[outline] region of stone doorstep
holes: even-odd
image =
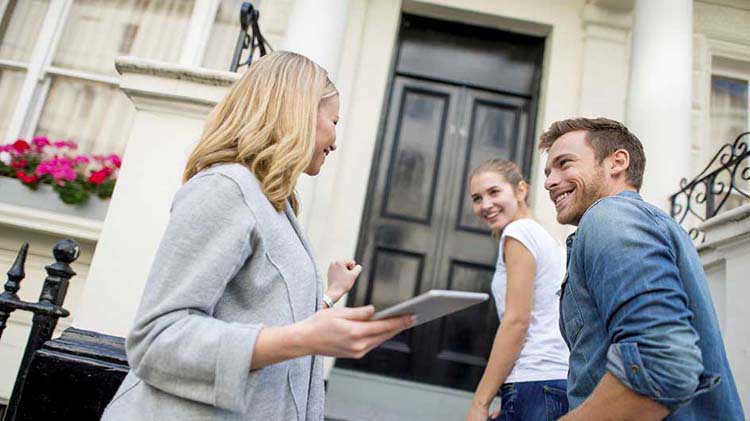
[[[473,397],[472,393],[465,391],[354,371],[333,367],[328,378],[325,406],[325,420],[336,421],[367,421],[371,420],[408,421],[430,420],[431,421],[464,419]]]

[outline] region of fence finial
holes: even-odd
[[[20,288],[20,283],[25,277],[25,264],[28,252],[29,245],[27,241],[21,247],[13,264],[7,273],[8,279],[4,287],[6,292],[14,297],[15,297]]]

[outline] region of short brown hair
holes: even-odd
[[[573,118],[555,122],[541,135],[538,147],[542,150],[548,150],[558,138],[570,132],[579,131],[587,131],[585,138],[594,151],[596,160],[600,163],[617,150],[622,149],[626,150],[630,156],[630,162],[627,171],[627,176],[629,183],[639,191],[641,187],[646,160],[642,144],[638,138],[621,123],[607,118]]]

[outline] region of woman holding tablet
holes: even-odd
[[[560,334],[558,324],[559,298],[556,294],[560,287],[564,273],[564,257],[560,245],[532,216],[526,202],[528,187],[517,165],[505,160],[490,160],[474,169],[470,177],[470,190],[474,213],[488,225],[499,242],[498,260],[492,282],[492,291],[501,321],[487,365],[466,418],[467,421],[486,421],[489,416],[489,405],[500,390],[501,408],[491,416],[490,420],[554,420],[565,414],[568,408],[566,393],[568,350]]]
[[[350,288],[361,269],[352,262],[337,262],[330,267],[326,295],[306,238],[296,219],[298,208],[294,188],[301,173],[317,176],[330,153],[336,150],[336,124],[339,117],[339,95],[324,69],[297,53],[275,51],[255,61],[211,113],[199,142],[187,161],[183,184],[173,200],[170,220],[157,251],[126,346],[130,370],[104,414],[103,420],[324,420],[323,355],[356,358],[408,327],[412,319],[408,316],[372,321],[373,307],[327,308]]]

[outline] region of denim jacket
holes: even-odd
[[[568,240],[568,272],[560,292],[560,326],[562,335],[571,351],[568,380],[568,396],[571,410],[581,404],[592,392],[607,370],[629,388],[665,406],[670,410],[669,420],[743,420],[742,408],[726,355],[716,314],[699,257],[688,235],[677,223],[656,207],[647,203],[635,192],[627,191],[600,200],[590,207],[581,219],[578,229]]]

